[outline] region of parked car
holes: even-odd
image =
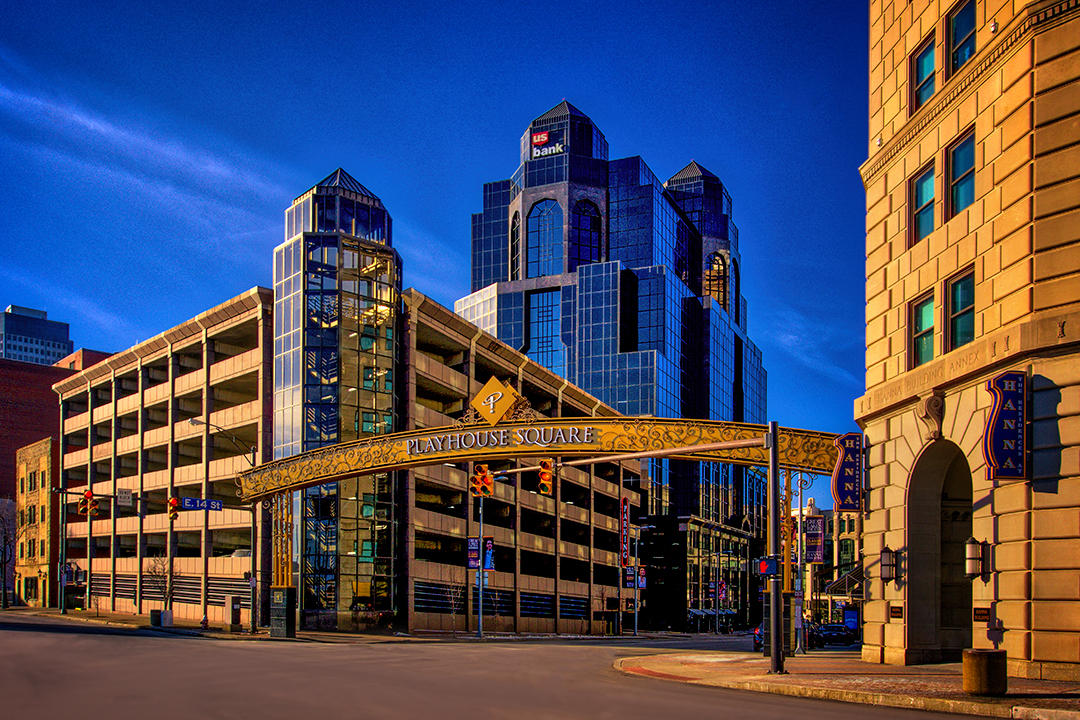
[[[836,623],[821,625],[821,636],[824,645],[848,645],[857,642],[857,632],[843,624]]]

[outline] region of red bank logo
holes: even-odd
[[[549,140],[549,134],[548,130],[543,132],[532,133],[532,145],[537,146],[546,144]]]

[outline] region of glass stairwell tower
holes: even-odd
[[[392,219],[377,196],[340,168],[300,196],[285,211],[285,242],[274,250],[274,458],[282,458],[319,447],[397,430],[396,402],[401,312],[401,260],[392,246]],[[397,539],[393,474],[386,474],[340,481],[300,491],[294,502],[294,545],[298,564],[300,628],[333,629],[361,618],[376,623],[386,621],[399,611],[394,562]]]

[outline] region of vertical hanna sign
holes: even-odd
[[[832,492],[835,511],[861,511],[862,492],[863,438],[862,433],[848,433],[836,438],[835,444],[839,451],[837,462],[832,475]]]
[[[621,562],[622,567],[628,567],[630,564],[630,505],[629,498],[624,497],[621,499],[620,528]]]
[[[1011,371],[999,374],[987,382],[987,388],[993,397],[993,405],[984,434],[984,453],[986,461],[988,481],[1027,479],[1026,452],[1026,373]]]

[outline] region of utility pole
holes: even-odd
[[[778,558],[780,551],[780,514],[781,510],[780,495],[778,425],[777,421],[770,421],[768,425],[767,445],[768,453],[768,473],[767,477],[768,515],[767,551],[771,557]],[[781,577],[778,572],[769,578],[770,593],[769,616],[770,638],[770,674],[785,674],[784,665],[782,634]]]
[[[479,566],[477,570],[478,578],[477,580],[479,589],[478,602],[478,627],[477,638],[483,639],[483,596],[485,565],[485,553],[483,529],[483,494],[479,498],[479,523],[480,559]]]

